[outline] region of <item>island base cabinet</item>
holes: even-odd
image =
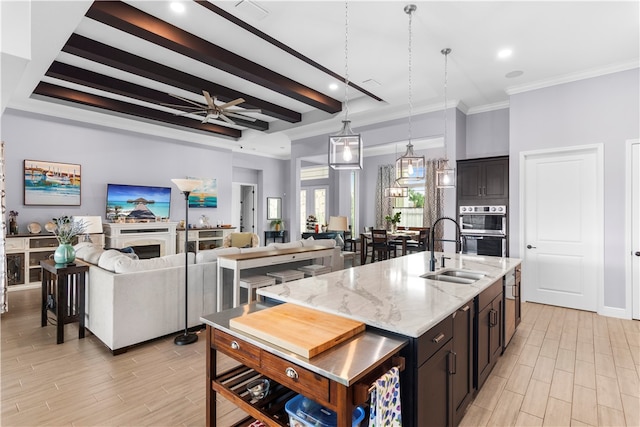
[[[417,426],[433,427],[452,426],[452,378],[451,371],[453,363],[453,342],[449,341],[418,369],[417,378],[417,389],[418,398],[416,406],[417,414]]]
[[[502,352],[503,346],[503,298],[502,279],[500,279],[480,294],[477,300],[476,333],[477,341],[475,347],[475,387],[479,390],[486,380]]]
[[[473,363],[474,305],[472,300],[455,312],[453,316],[454,324],[453,343],[454,367],[452,377],[452,383],[453,425],[457,426],[463,418],[467,408],[473,398],[475,389],[473,383]]]

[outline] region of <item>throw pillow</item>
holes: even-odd
[[[339,233],[338,233],[335,238],[336,244],[338,246],[341,248],[344,248],[344,244],[345,244],[344,240],[341,234]]]
[[[247,247],[252,247],[252,233],[246,233],[231,233],[231,246],[240,248]]]
[[[82,250],[82,256],[78,256],[78,252],[77,255],[78,257],[86,262],[91,264],[98,265],[100,257],[105,250],[99,247],[89,247],[91,248],[86,248]]]
[[[130,259],[125,255],[118,251],[114,249],[110,249],[103,252],[100,257],[98,261],[98,266],[106,270],[113,272],[115,271],[115,264],[118,258],[125,259]]]

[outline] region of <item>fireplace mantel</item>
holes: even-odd
[[[132,246],[137,246],[160,245],[160,256],[176,254],[176,234],[177,222],[148,222],[146,223],[107,223],[103,224],[106,247],[120,249]]]

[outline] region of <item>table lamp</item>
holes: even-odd
[[[74,216],[73,218],[74,222],[82,222],[85,227],[85,232],[83,242],[93,243],[90,234],[99,234],[103,233],[102,220],[101,216]]]

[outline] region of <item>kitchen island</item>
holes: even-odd
[[[493,366],[498,349],[502,351],[503,319],[502,314],[504,277],[522,263],[520,259],[446,254],[446,267],[435,269],[437,274],[455,273],[440,280],[432,280],[421,276],[429,275],[429,252],[424,252],[259,289],[258,294],[276,302],[287,302],[360,321],[367,325],[367,332],[382,336],[389,335],[408,342],[397,353],[406,368],[401,374],[403,426],[457,425],[480,382],[477,375],[478,371],[488,372]],[[458,271],[476,275],[476,279],[458,283],[452,278]],[[487,340],[486,349],[477,342]],[[478,367],[478,362],[486,360],[485,366]],[[208,316],[202,319],[210,326]],[[439,264],[442,254],[437,253]],[[356,359],[366,355],[358,353]]]

